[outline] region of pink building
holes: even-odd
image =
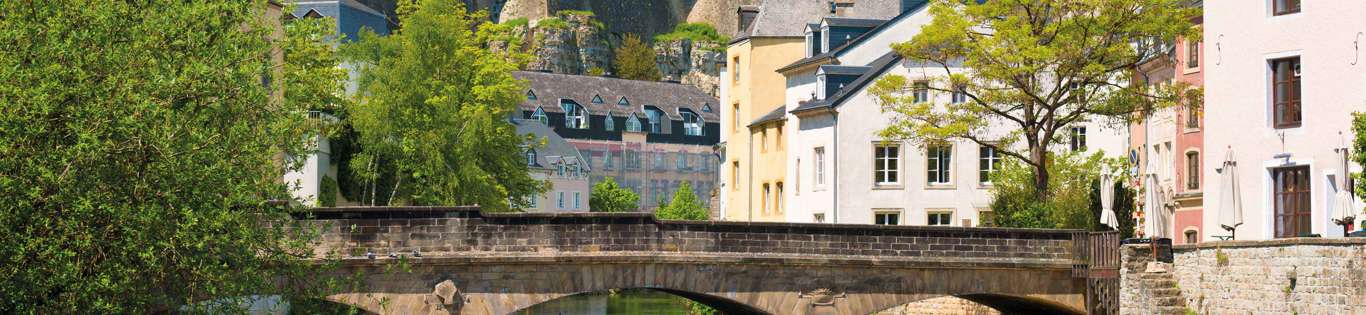
[[[1201,230],[1203,213],[1203,192],[1205,180],[1202,175],[1203,136],[1202,129],[1204,116],[1202,114],[1203,104],[1189,102],[1176,110],[1176,128],[1174,153],[1178,154],[1174,171],[1174,197],[1175,209],[1172,227],[1174,244],[1198,243],[1204,236]],[[1203,77],[1202,68],[1205,63],[1201,41],[1189,41],[1183,38],[1177,41],[1175,63],[1176,81],[1188,83],[1193,87],[1203,87]],[[1202,21],[1198,17],[1195,22],[1198,28]]]

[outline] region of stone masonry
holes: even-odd
[[[1227,241],[1175,246],[1172,276],[1187,309],[1200,314],[1366,314],[1366,264],[1366,240],[1352,239],[1291,238],[1266,241]],[[1145,265],[1151,254],[1147,246],[1128,245],[1122,250],[1124,279],[1121,300],[1122,314],[1151,314],[1151,303],[1140,296],[1136,281],[1128,280],[1143,269],[1130,266]]]
[[[317,209],[303,220],[325,229],[317,254],[339,258],[344,272],[365,271],[369,275],[358,291],[337,293],[330,299],[380,313],[504,314],[567,295],[620,288],[653,288],[697,300],[735,314],[866,314],[934,297],[955,296],[1011,313],[1080,313],[1085,303],[1085,281],[1071,276],[1076,231],[975,228],[769,223],[662,221],[641,213],[515,214],[484,213],[473,208],[394,207]],[[412,267],[410,272],[383,272],[400,260]]]

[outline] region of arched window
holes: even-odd
[[[581,129],[586,129],[589,127],[588,118],[588,113],[584,107],[572,101],[573,100],[561,99],[561,106],[565,113],[565,127]]]
[[[613,115],[609,112],[605,117],[603,124],[606,131],[614,131],[615,129],[614,115]]]
[[[703,119],[697,114],[688,109],[680,108],[679,111],[680,116],[682,116],[685,135],[692,136],[703,136]]]
[[[638,117],[633,113],[627,117],[625,125],[626,131],[631,132],[641,132],[641,124]]]
[[[545,125],[549,124],[548,118],[543,108],[539,107],[532,113],[531,118],[536,120],[540,122]]]

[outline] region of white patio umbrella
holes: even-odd
[[[1348,156],[1345,149],[1339,149],[1341,151],[1341,165],[1342,169],[1340,175],[1341,180],[1334,198],[1331,220],[1332,219],[1344,228],[1344,237],[1348,233],[1347,226],[1350,225],[1357,215],[1356,210],[1353,206],[1352,196],[1350,192],[1352,188],[1349,185],[1350,182],[1346,176],[1350,176]]]
[[[1165,199],[1160,187],[1156,174],[1146,175],[1147,181],[1145,185],[1145,234],[1151,238],[1155,239],[1162,238],[1169,238],[1165,206]]]
[[[1236,228],[1244,223],[1243,218],[1243,212],[1240,195],[1239,184],[1237,177],[1237,170],[1233,152],[1230,147],[1226,154],[1226,158],[1220,171],[1220,194],[1218,208],[1218,223],[1222,228],[1231,232],[1231,237],[1236,239]]]
[[[1108,166],[1103,166],[1100,178],[1100,194],[1102,211],[1100,219],[1100,223],[1108,226],[1114,229],[1119,230],[1119,225],[1118,220],[1113,208],[1114,192],[1114,178]]]

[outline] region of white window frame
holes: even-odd
[[[579,129],[588,129],[590,113],[588,112],[587,108],[578,103],[568,99],[560,99],[561,108],[565,111],[565,127]]]
[[[929,80],[916,80],[912,82],[912,88],[913,102],[918,103],[929,102]]]
[[[813,149],[813,175],[815,179],[815,189],[821,189],[825,188],[825,146],[819,146],[814,148]]]
[[[875,187],[892,187],[902,185],[901,174],[904,169],[901,162],[904,155],[901,151],[902,146],[898,143],[888,143],[890,144],[875,143],[873,147],[874,151],[873,154],[874,164],[873,169],[874,173],[873,180]],[[895,154],[895,157],[889,157],[883,152],[890,152]],[[877,165],[879,161],[882,161],[883,168],[879,169]],[[878,180],[878,175],[882,175],[884,180]],[[888,147],[892,150],[887,151]]]
[[[557,194],[558,198],[557,201],[558,209],[563,210],[565,209],[565,193],[562,191],[558,191]]]
[[[978,175],[979,179],[978,183],[983,186],[989,186],[993,184],[990,178],[990,174],[994,173],[1000,169],[1002,157],[996,148],[991,146],[983,145],[979,147],[978,154],[979,152]],[[991,157],[983,155],[984,150],[990,150],[992,153]],[[983,168],[982,161],[986,161],[986,168]]]
[[[875,209],[873,212],[873,219],[871,224],[880,225],[904,225],[903,214],[904,211],[900,209]],[[884,216],[886,215],[895,215],[895,222],[889,223],[878,223],[879,219],[879,216]]]
[[[1085,151],[1087,148],[1087,126],[1073,126],[1069,128],[1069,147],[1071,151]]]
[[[953,222],[955,217],[955,211],[952,209],[926,209],[926,226],[953,226]],[[947,215],[948,219],[938,224],[930,221],[930,216],[939,216],[942,215]]]
[[[538,106],[531,116],[532,119],[536,120],[544,125],[549,125],[548,117],[545,112],[543,108]]]
[[[934,187],[951,187],[954,183],[954,176],[956,172],[954,169],[955,160],[954,156],[955,146],[952,144],[945,144],[941,145],[927,145],[925,150],[926,158],[926,180],[927,186]],[[929,176],[931,172],[937,173],[933,177]],[[948,155],[942,154],[934,154],[937,153],[945,153]]]

